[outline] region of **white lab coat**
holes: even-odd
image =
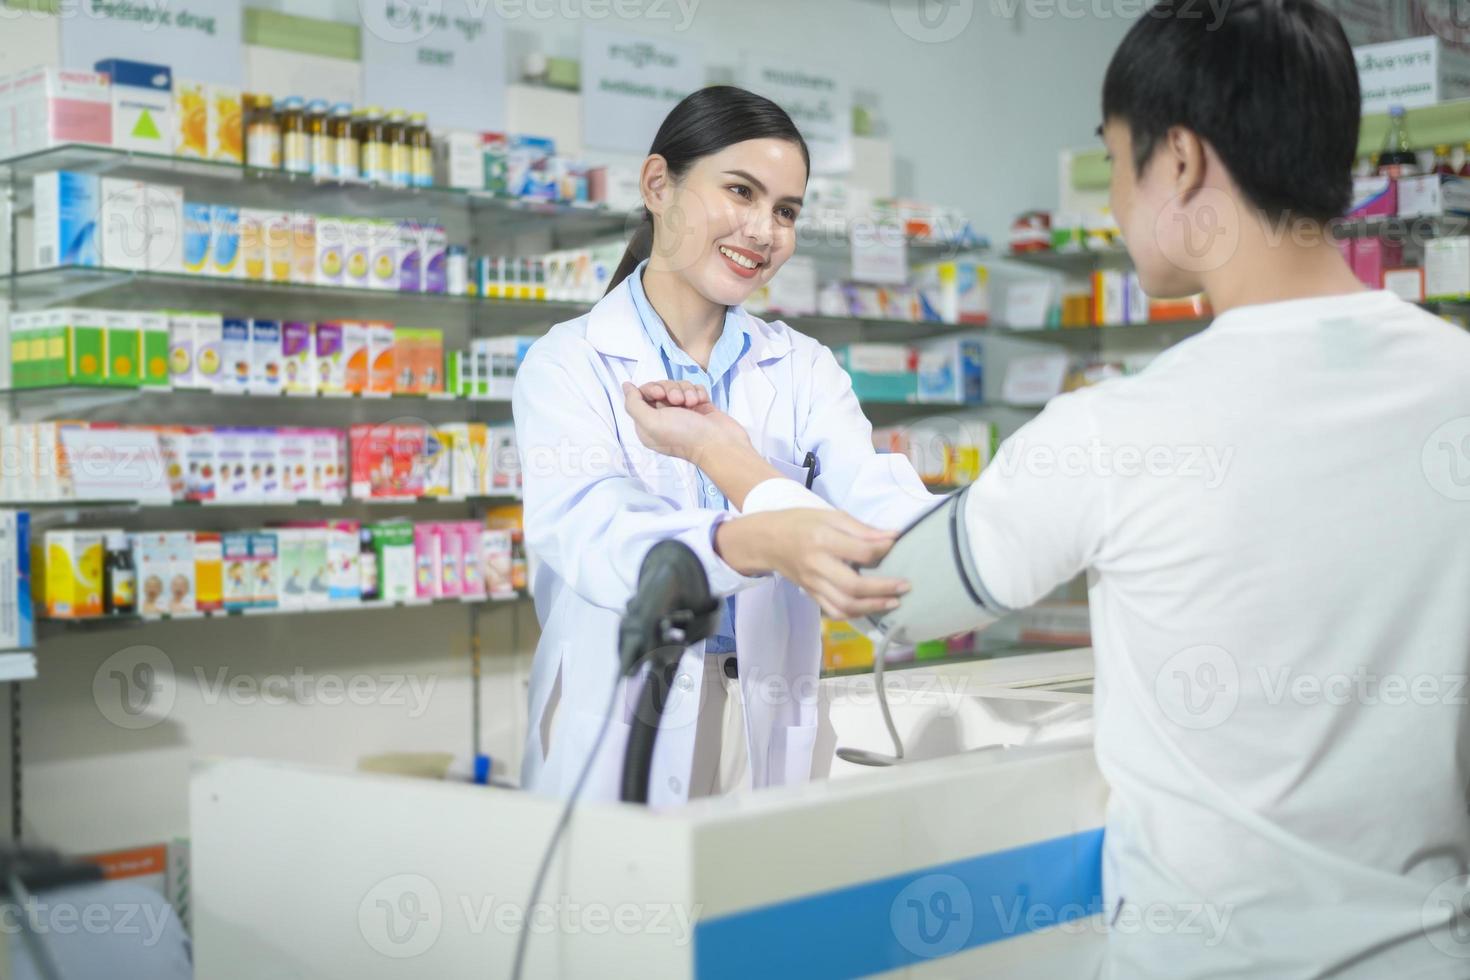
[[[739,593],[735,629],[750,770],[754,787],[806,781],[811,773],[820,660],[820,612],[815,602],[782,576],[745,577],[732,570],[712,549],[714,527],[732,514],[700,507],[694,465],[652,452],[642,445],[624,406],[623,381],[640,385],[666,377],[660,355],[645,335],[626,283],[615,289],[587,314],[556,326],[532,346],[517,374],[512,404],[524,481],[526,546],[536,560],[531,587],[542,632],[531,673],[528,734],[521,778],[525,788],[567,796],[594,743],[617,673],[616,632],[647,550],[662,539],[676,538],[694,549],[717,596]],[[816,452],[821,472],[813,489],[828,503],[873,526],[898,530],[935,502],[905,457],[878,453],[848,377],[825,346],[779,322],[766,323],[740,310],[752,342],[731,378],[729,414],[746,428],[754,446],[786,476],[803,481],[805,453]],[[704,641],[684,652],[656,742],[649,799],[655,807],[686,801],[703,677]],[[637,687],[626,685],[583,794],[587,799],[616,799]],[[746,508],[773,509],[797,503],[803,491],[786,481],[769,481],[748,499]],[[555,694],[555,738],[546,739]]]

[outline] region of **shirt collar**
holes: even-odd
[[[653,308],[642,285],[642,274],[648,262],[644,259],[628,277],[631,296],[641,324],[649,340],[669,364],[698,369],[698,364],[675,343],[662,319]],[[718,383],[750,347],[751,339],[743,318],[734,307],[727,307],[722,332],[711,352],[708,375]]]

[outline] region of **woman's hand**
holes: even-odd
[[[712,404],[707,390],[701,386],[686,382],[660,381],[646,384],[640,388],[624,381],[625,406],[636,426],[639,439],[650,449],[699,464],[701,457],[711,450],[749,449],[751,445],[748,435],[740,424]]]
[[[791,509],[743,516],[722,522],[716,529],[716,550],[729,565],[746,576],[776,571],[805,590],[820,606],[823,613],[834,620],[855,619],[896,609],[901,596],[909,592],[909,584],[901,579],[862,576],[853,566],[873,567],[887,554],[898,534],[871,528],[837,510]]]

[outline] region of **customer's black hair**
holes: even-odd
[[[670,177],[678,181],[697,160],[738,143],[753,139],[772,138],[790,141],[798,146],[809,171],[810,155],[805,141],[787,112],[769,99],[735,86],[717,85],[698,90],[681,100],[669,113],[655,135],[649,154],[665,157]],[[651,253],[653,238],[652,216],[644,209],[640,222],[606,291],[611,292]]]
[[[1197,0],[1161,0],[1134,24],[1111,60],[1103,87],[1103,119],[1124,121],[1131,130],[1136,170],[1140,176],[1170,127],[1179,126],[1192,131],[1212,146],[1247,199],[1274,221],[1290,216],[1325,222],[1345,214],[1351,203],[1351,173],[1358,146],[1361,115],[1360,83],[1354,54],[1338,19],[1315,0],[1223,0],[1222,6]]]

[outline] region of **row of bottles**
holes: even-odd
[[[433,185],[432,143],[426,115],[395,110],[386,113],[377,106],[355,109],[343,102],[329,107],[325,100],[306,101],[296,96],[276,102],[270,95],[253,93],[245,95],[246,165],[329,179],[377,183],[398,187],[425,187]]]
[[[1419,154],[1409,133],[1406,110],[1401,106],[1392,106],[1389,113],[1390,119],[1389,130],[1381,152],[1360,162],[1357,171],[1358,176],[1385,176],[1400,178],[1419,176],[1425,173]],[[1465,162],[1458,170],[1453,165],[1451,145],[1441,144],[1434,146],[1434,161],[1428,173],[1470,178],[1470,142],[1465,147]]]

